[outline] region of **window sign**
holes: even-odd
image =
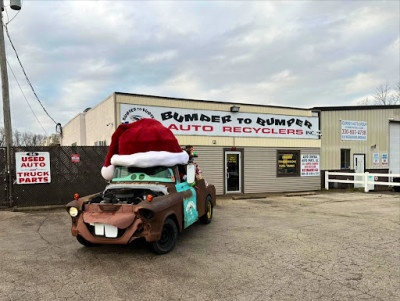
[[[388,166],[388,153],[382,153],[382,166]]]
[[[307,154],[309,155],[301,155],[301,176],[320,176],[320,157],[321,156],[317,155]]]
[[[373,166],[379,166],[380,161],[379,154],[380,153],[373,153],[372,156],[373,162]]]
[[[50,157],[49,152],[15,152],[16,166],[16,180],[17,184],[36,184],[49,183],[51,182],[50,163]]]
[[[243,113],[241,112],[233,113],[229,111],[220,111],[189,109],[124,104],[120,104],[120,123],[131,123],[144,118],[151,118],[159,121],[176,135],[193,135],[216,136],[252,137],[271,138],[282,138],[319,139],[319,118],[312,116],[279,115],[256,113]]]
[[[298,151],[278,151],[277,158],[277,176],[299,176],[300,172],[299,171],[300,164],[299,163],[299,157],[300,152]]]
[[[361,121],[354,121],[342,120],[341,123],[341,140],[353,140],[366,141],[367,139],[367,122]]]

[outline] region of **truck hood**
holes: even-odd
[[[154,191],[161,192],[165,195],[167,195],[168,194],[167,187],[163,185],[157,184],[147,184],[149,183],[143,184],[137,183],[134,183],[130,184],[110,184],[107,186],[106,187],[104,191],[105,192],[108,190],[125,188],[134,189],[148,189]]]

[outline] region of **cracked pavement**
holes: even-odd
[[[390,193],[325,193],[300,197],[271,196],[265,199],[236,200],[220,199],[215,209],[213,222],[208,225],[196,224],[181,233],[177,244],[172,253],[162,256],[154,255],[142,240],[127,246],[103,246],[92,248],[82,247],[70,233],[70,218],[65,211],[22,213],[18,212],[0,211],[0,300],[178,300],[400,300],[400,194]]]

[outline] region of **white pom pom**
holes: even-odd
[[[102,175],[104,179],[109,181],[112,180],[114,174],[115,168],[115,166],[111,165],[110,165],[107,167],[103,166],[101,170],[101,175]]]

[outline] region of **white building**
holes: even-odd
[[[321,141],[319,137],[319,121],[318,114],[309,109],[207,101],[132,94],[116,92],[111,95],[94,107],[79,114],[64,126],[61,145],[109,145],[113,133],[120,123],[133,122],[138,118],[154,118],[173,131],[181,146],[193,145],[199,156],[197,160],[205,178],[216,186],[217,194],[234,193],[248,193],[320,190],[320,155]]]

